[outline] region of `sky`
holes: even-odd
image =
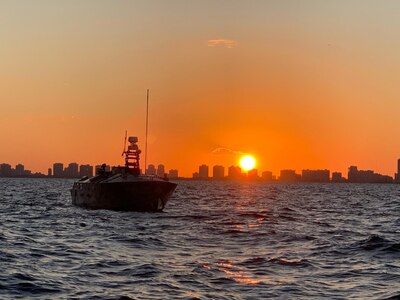
[[[345,173],[350,165],[391,175],[396,171],[396,162],[400,155],[400,55],[400,35],[399,0],[341,0],[246,0],[145,0],[141,1],[65,0],[14,1],[0,0],[0,162],[21,163],[34,171],[47,172],[54,162],[88,164],[123,164],[122,152],[125,129],[130,135],[139,137],[139,146],[144,150],[146,99],[146,90],[150,88],[148,163],[165,165],[166,169],[177,168],[182,176],[190,176],[202,164],[236,165],[241,153],[250,153],[256,157],[258,171],[272,171],[277,175],[281,169],[328,169]]]

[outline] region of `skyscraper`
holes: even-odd
[[[329,182],[330,180],[330,171],[325,169],[326,170],[302,170],[302,181],[307,182]]]
[[[15,170],[15,175],[18,176],[23,176],[24,174],[24,165],[21,164],[17,164]]]
[[[157,173],[157,171],[154,165],[153,164],[149,164],[147,170],[145,172],[146,175],[156,175]]]
[[[247,175],[248,179],[254,180],[259,178],[258,175],[258,170],[256,169],[251,169],[253,170],[249,170]]]
[[[204,165],[199,166],[199,178],[202,179],[208,179],[209,177],[209,167],[207,165],[203,164]]]
[[[348,172],[348,177],[347,177],[349,182],[358,182],[358,170],[357,166],[350,166]]]
[[[348,177],[348,182],[361,183],[391,183],[393,182],[393,178],[389,176],[378,174],[371,170],[359,170],[356,166],[352,166],[349,168]]]
[[[300,174],[296,174],[295,170],[281,170],[280,173],[279,181],[288,182],[294,182],[299,181],[301,180],[301,176]]]
[[[67,168],[66,168],[64,173],[65,177],[70,178],[78,178],[79,176],[78,164],[76,163],[70,163]]]
[[[398,159],[397,173],[400,174],[400,159]]]
[[[93,175],[93,166],[89,165],[80,165],[79,170],[79,177],[85,177],[83,176],[92,177]]]
[[[400,183],[400,159],[398,159],[397,164],[398,164],[397,167],[397,173],[395,175],[395,181],[396,183]]]
[[[213,168],[213,179],[223,179],[224,177],[224,167],[219,165],[215,165]]]
[[[231,179],[240,179],[242,177],[241,168],[237,166],[230,166],[228,169],[228,177]]]
[[[165,169],[164,165],[160,164],[159,164],[157,168],[157,176],[162,177],[166,176],[165,175]]]
[[[273,175],[271,171],[266,171],[262,172],[262,180],[267,181],[272,181],[273,179]]]
[[[346,180],[342,177],[342,173],[340,172],[333,172],[332,175],[332,182],[343,182]]]
[[[7,177],[12,176],[12,169],[11,165],[7,164],[8,163],[4,163],[0,165],[0,176],[4,176]]]
[[[64,173],[64,168],[62,163],[54,163],[53,166],[53,176],[57,178],[59,178],[63,177]]]
[[[172,170],[169,170],[168,177],[172,179],[174,179],[178,178],[178,170],[174,169],[170,169]]]

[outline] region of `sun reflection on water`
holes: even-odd
[[[252,277],[248,274],[241,270],[239,270],[230,263],[228,262],[220,262],[216,264],[218,265],[220,270],[226,274],[230,278],[239,283],[250,284],[259,284],[262,283],[258,280]]]
[[[239,267],[234,265],[229,261],[221,261],[217,262],[215,267],[212,266],[212,264],[202,264],[202,268],[210,270],[217,270],[224,273],[226,277],[233,280],[237,283],[249,285],[257,285],[262,284],[275,285],[273,286],[297,282],[295,278],[278,276],[272,278],[265,274],[256,277],[250,274]]]

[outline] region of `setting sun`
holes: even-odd
[[[254,157],[250,155],[244,155],[240,160],[240,164],[241,168],[245,170],[245,171],[249,171],[253,169],[254,169],[256,162]]]

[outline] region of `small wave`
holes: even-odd
[[[282,207],[282,211],[291,212],[295,212],[295,210],[288,207],[284,207],[283,209]]]
[[[186,218],[190,219],[199,220],[208,219],[209,217],[210,216],[198,215],[190,215],[186,217]]]
[[[15,284],[13,284],[9,286],[10,290],[19,292],[28,293],[36,295],[42,294],[55,293],[61,292],[61,290],[56,288],[51,288],[48,286],[45,287],[35,283],[22,281]]]
[[[131,244],[140,245],[144,244],[144,240],[140,239],[142,238],[131,237],[121,236],[117,236],[115,237],[111,237],[112,240],[117,241],[123,243]]]
[[[45,196],[46,199],[51,200],[58,200],[58,199],[61,195],[61,193],[47,193]]]
[[[242,217],[248,217],[261,218],[265,218],[266,216],[265,211],[264,213],[262,212],[249,212],[247,213],[242,213],[237,216]]]
[[[30,281],[34,281],[37,280],[33,277],[29,275],[20,273],[15,273],[13,276],[13,278],[17,280]]]
[[[14,262],[17,258],[18,260],[18,255],[14,254],[14,253],[7,252],[0,250],[0,260],[2,263],[9,262]]]
[[[133,300],[135,299],[128,296],[121,296],[115,299],[118,300]]]
[[[258,266],[263,264],[267,262],[267,259],[263,257],[252,257],[254,258],[250,258],[241,263],[241,265],[248,266]]]
[[[400,252],[400,243],[395,243],[391,245],[383,249],[389,252]]]
[[[233,284],[237,282],[234,279],[225,277],[219,277],[217,278],[211,279],[210,282],[214,284],[222,285],[229,284]]]
[[[229,221],[225,221],[227,222],[223,222],[219,223],[219,225],[234,226],[242,226],[246,224],[246,223],[241,222]]]
[[[368,251],[379,250],[391,252],[400,252],[400,243],[396,243],[386,239],[377,235],[372,235],[366,239],[356,243],[356,247],[360,248],[360,249]]]
[[[154,264],[143,264],[132,270],[131,276],[137,277],[141,277],[148,278],[157,276],[160,272],[159,268]]]
[[[300,260],[293,259],[293,260],[282,258],[272,258],[268,260],[269,263],[276,264],[284,266],[304,267],[308,267],[312,266],[311,262],[306,259],[298,259]]]
[[[398,294],[395,294],[386,298],[383,298],[383,300],[399,300],[400,298],[400,293],[396,293]]]
[[[287,214],[279,214],[278,218],[281,219],[283,219],[289,221],[294,221],[298,220],[294,217]]]
[[[289,236],[282,241],[287,242],[299,242],[303,241],[305,242],[309,241],[313,241],[317,239],[316,237],[309,235],[293,235]]]
[[[229,230],[223,231],[223,234],[230,235],[236,235],[246,233],[243,231],[235,229],[233,229]]]

